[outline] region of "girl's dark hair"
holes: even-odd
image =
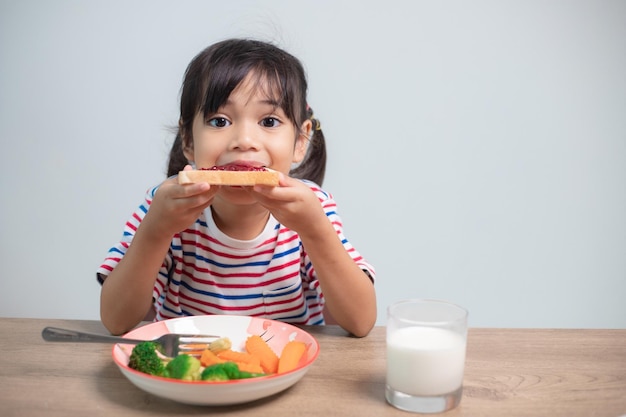
[[[199,53],[190,63],[186,71],[181,91],[180,114],[178,130],[169,157],[167,175],[172,176],[179,172],[188,163],[183,153],[183,145],[192,143],[192,126],[194,118],[199,111],[206,117],[215,112],[225,103],[232,92],[250,72],[253,72],[260,86],[265,86],[268,97],[274,99],[297,129],[309,118],[313,124],[312,134],[304,160],[289,172],[292,177],[311,180],[319,185],[323,183],[326,165],[326,150],[325,139],[318,120],[313,117],[313,112],[306,102],[307,84],[305,71],[299,60],[285,51],[271,44],[257,40],[241,39],[231,39],[216,43]]]

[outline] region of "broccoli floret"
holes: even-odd
[[[262,373],[254,373],[242,371],[240,371],[238,377],[238,379],[242,379],[253,378],[257,377],[266,376],[266,374]]]
[[[128,367],[149,374],[158,376],[162,376],[165,370],[165,366],[155,350],[157,346],[155,342],[146,341],[138,344],[133,348],[129,361]]]
[[[237,364],[233,362],[224,362],[226,363],[219,364],[225,372],[229,379],[239,379],[240,377],[240,373],[241,373]]]
[[[241,379],[263,376],[265,374],[249,373],[251,372],[240,371],[238,365],[233,362],[224,362],[226,363],[215,364],[205,368],[201,375],[201,379],[207,381],[221,381]]]
[[[191,381],[199,379],[200,375],[201,363],[199,359],[187,354],[182,354],[177,356],[168,363],[165,368],[165,376],[172,378]]]
[[[209,366],[205,368],[201,375],[201,379],[207,381],[227,381],[231,379],[227,372],[227,368],[222,365],[226,365],[226,363],[222,363],[220,364],[216,364]],[[236,367],[238,372],[237,364],[232,363]]]

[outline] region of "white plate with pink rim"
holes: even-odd
[[[290,324],[272,320],[245,316],[217,315],[193,316],[152,323],[135,329],[127,333],[123,337],[150,340],[167,333],[175,333],[214,334],[231,339],[233,350],[244,351],[245,340],[251,335],[262,335],[274,351],[279,356],[285,344],[292,339],[305,342],[307,349],[296,369],[285,373],[232,381],[215,382],[203,381],[185,381],[149,375],[129,368],[128,363],[133,345],[115,344],[112,351],[113,360],[124,375],[137,387],[151,394],[182,403],[198,405],[230,405],[250,402],[276,394],[292,386],[303,377],[318,357],[320,349],[319,344],[314,337],[305,331]]]

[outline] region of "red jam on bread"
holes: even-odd
[[[230,164],[228,165],[218,166],[214,166],[210,168],[202,168],[199,170],[222,171],[267,171],[266,167],[257,167],[239,164]]]

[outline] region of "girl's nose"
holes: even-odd
[[[250,126],[249,124],[240,124],[237,128],[232,130],[233,136],[231,140],[231,146],[233,149],[244,150],[257,149],[258,144],[255,138],[255,131],[254,126]]]

